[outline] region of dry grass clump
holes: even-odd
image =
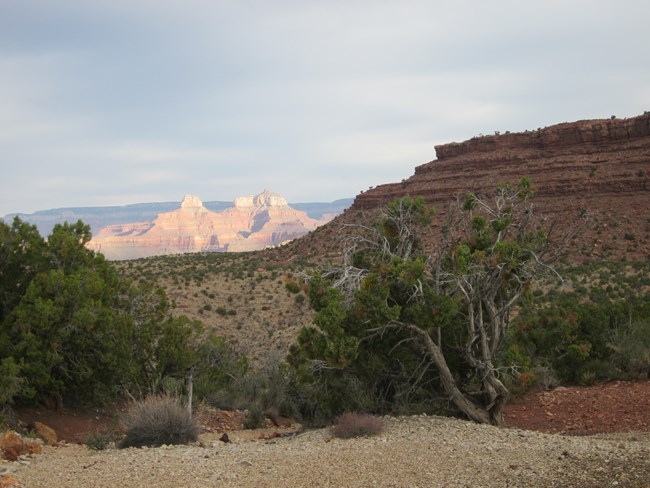
[[[106,449],[119,438],[119,434],[116,432],[112,432],[105,430],[101,429],[97,429],[92,431],[87,432],[84,439],[84,445],[92,450],[97,450],[97,451]]]
[[[178,400],[168,396],[150,396],[144,400],[134,403],[123,418],[127,428],[125,437],[119,445],[123,448],[128,447],[159,446],[165,444],[184,444],[198,440],[198,429],[189,412],[182,406]]]
[[[333,425],[329,429],[333,437],[346,439],[357,437],[378,435],[385,430],[385,425],[381,418],[373,415],[350,412],[351,413],[345,413],[336,418]]]

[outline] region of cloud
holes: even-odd
[[[481,133],[525,130],[576,119],[635,115],[650,109],[650,68],[642,61],[650,57],[650,35],[646,25],[650,6],[639,0],[548,1],[536,4],[511,0],[474,1],[302,0],[207,0],[15,1],[0,2],[0,173],[0,213],[83,204],[131,203],[145,197],[177,201],[185,192],[199,193],[204,200],[229,199],[268,187],[292,200],[307,199],[326,200],[353,195],[366,187],[410,176],[415,165],[434,159],[434,144],[464,140]]]

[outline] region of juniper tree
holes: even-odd
[[[447,219],[434,253],[425,252],[418,236],[432,215],[425,207],[422,199],[404,198],[390,203],[375,226],[357,226],[346,247],[343,266],[316,279],[316,293],[312,290],[312,303],[317,312],[315,322],[318,328],[304,330],[290,357],[296,365],[310,365],[312,372],[327,370],[351,373],[379,384],[382,372],[376,369],[368,375],[368,360],[380,356],[385,366],[395,355],[401,371],[399,378],[391,378],[391,386],[401,381],[402,393],[426,390],[433,394],[437,386],[458,411],[477,422],[499,424],[508,394],[499,364],[512,311],[535,277],[543,273],[557,274],[552,266],[570,236],[555,241],[552,228],[545,228],[536,214],[529,179],[523,178],[517,186],[501,185],[491,197],[470,193],[452,203],[447,212]]]

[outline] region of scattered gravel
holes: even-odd
[[[222,487],[541,487],[650,487],[650,437],[646,434],[631,434],[612,437],[574,437],[487,426],[441,417],[414,416],[386,419],[388,428],[380,436],[347,440],[332,438],[326,429],[309,431],[296,436],[265,440],[248,441],[232,436],[233,442],[227,444],[217,441],[214,435],[202,438],[204,446],[164,446],[156,448],[92,451],[81,445],[45,448],[44,453],[21,463],[1,462],[0,475],[10,473],[25,487]]]

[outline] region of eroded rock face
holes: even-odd
[[[309,253],[311,248],[320,255],[338,252],[329,244],[341,230],[339,223],[359,222],[372,218],[372,213],[394,199],[405,196],[421,196],[438,211],[430,236],[431,243],[435,246],[437,231],[445,215],[445,209],[453,199],[468,192],[491,193],[498,184],[509,181],[515,183],[523,176],[531,177],[536,194],[535,202],[538,212],[548,217],[548,222],[557,222],[559,229],[578,225],[580,213],[587,212],[592,218],[573,244],[571,251],[585,258],[644,258],[650,253],[650,132],[650,111],[634,118],[591,120],[560,124],[532,131],[476,137],[464,142],[435,146],[437,159],[416,167],[414,175],[402,182],[378,186],[357,196],[352,207],[334,221],[332,225],[324,226],[304,240],[293,243],[289,251]]]
[[[32,440],[24,439],[18,434],[12,431],[5,431],[0,438],[0,453],[3,459],[10,461],[17,461],[20,456],[27,454],[40,454],[42,451],[42,446],[38,443]]]
[[[34,424],[34,428],[39,437],[49,446],[57,446],[58,437],[56,431],[47,425],[37,421]]]
[[[283,197],[265,189],[261,194],[236,198],[233,206],[221,212],[208,211],[197,196],[186,195],[177,210],[160,214],[152,222],[108,226],[102,229],[87,246],[92,249],[102,253],[110,260],[131,259],[149,256],[190,252],[208,252],[249,251],[277,245],[304,235],[318,226],[322,222],[309,218],[305,212],[292,209]]]

